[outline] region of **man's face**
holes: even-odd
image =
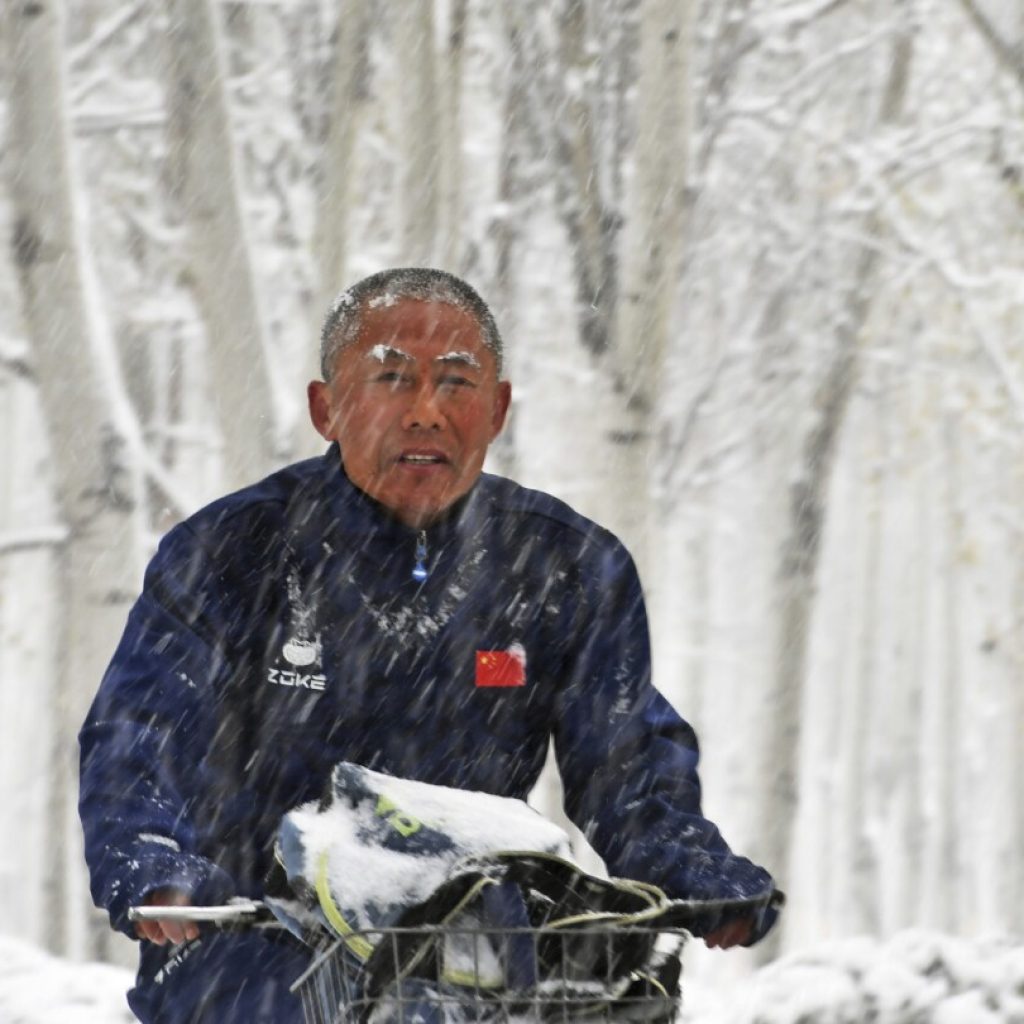
[[[359,337],[338,353],[330,382],[313,381],[307,390],[312,424],[325,439],[339,443],[345,469],[352,482],[409,526],[425,526],[468,491],[480,475],[488,446],[502,428],[510,401],[510,385],[497,379],[495,356],[484,344],[479,326],[471,314],[447,303],[402,299],[393,304],[364,308]]]

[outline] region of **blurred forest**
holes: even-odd
[[[75,957],[123,958],[125,948],[90,907],[75,815],[76,734],[161,532],[211,498],[320,448],[304,414],[304,383],[315,375],[318,323],[333,293],[384,265],[433,264],[466,276],[493,305],[509,347],[515,411],[490,468],[552,492],[619,533],[637,557],[649,596],[659,686],[702,735],[706,810],[736,847],[769,865],[791,898],[777,949],[919,925],[963,935],[1024,931],[1024,9],[1018,0],[3,0],[0,10],[0,796],[2,930]]]

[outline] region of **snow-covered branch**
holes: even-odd
[[[961,0],[961,5],[973,25],[993,51],[1001,66],[1015,78],[1019,86],[1024,90],[1024,48],[1020,44],[1014,46],[1001,36],[991,21],[982,10],[977,0]]]
[[[33,368],[29,346],[21,340],[0,338],[0,368],[5,372],[17,377],[29,379],[33,376]]]
[[[65,526],[55,525],[0,532],[0,556],[9,554],[59,546],[65,544],[69,538],[69,531]]]
[[[101,49],[143,13],[147,5],[145,0],[134,0],[114,8],[114,12],[98,25],[90,37],[72,47],[67,59],[70,69],[74,71],[91,61]]]

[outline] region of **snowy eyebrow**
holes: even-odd
[[[434,361],[443,364],[453,363],[468,366],[475,369],[481,369],[481,365],[477,358],[470,352],[449,352],[436,357]]]
[[[413,357],[404,351],[391,345],[381,344],[376,344],[367,354],[366,358],[374,360],[382,364],[389,359],[397,358],[407,362],[414,362]]]

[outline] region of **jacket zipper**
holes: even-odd
[[[426,532],[421,530],[418,535],[416,543],[415,554],[415,563],[412,573],[412,578],[416,581],[421,583],[427,579],[429,572],[426,565],[427,555],[427,541]]]

